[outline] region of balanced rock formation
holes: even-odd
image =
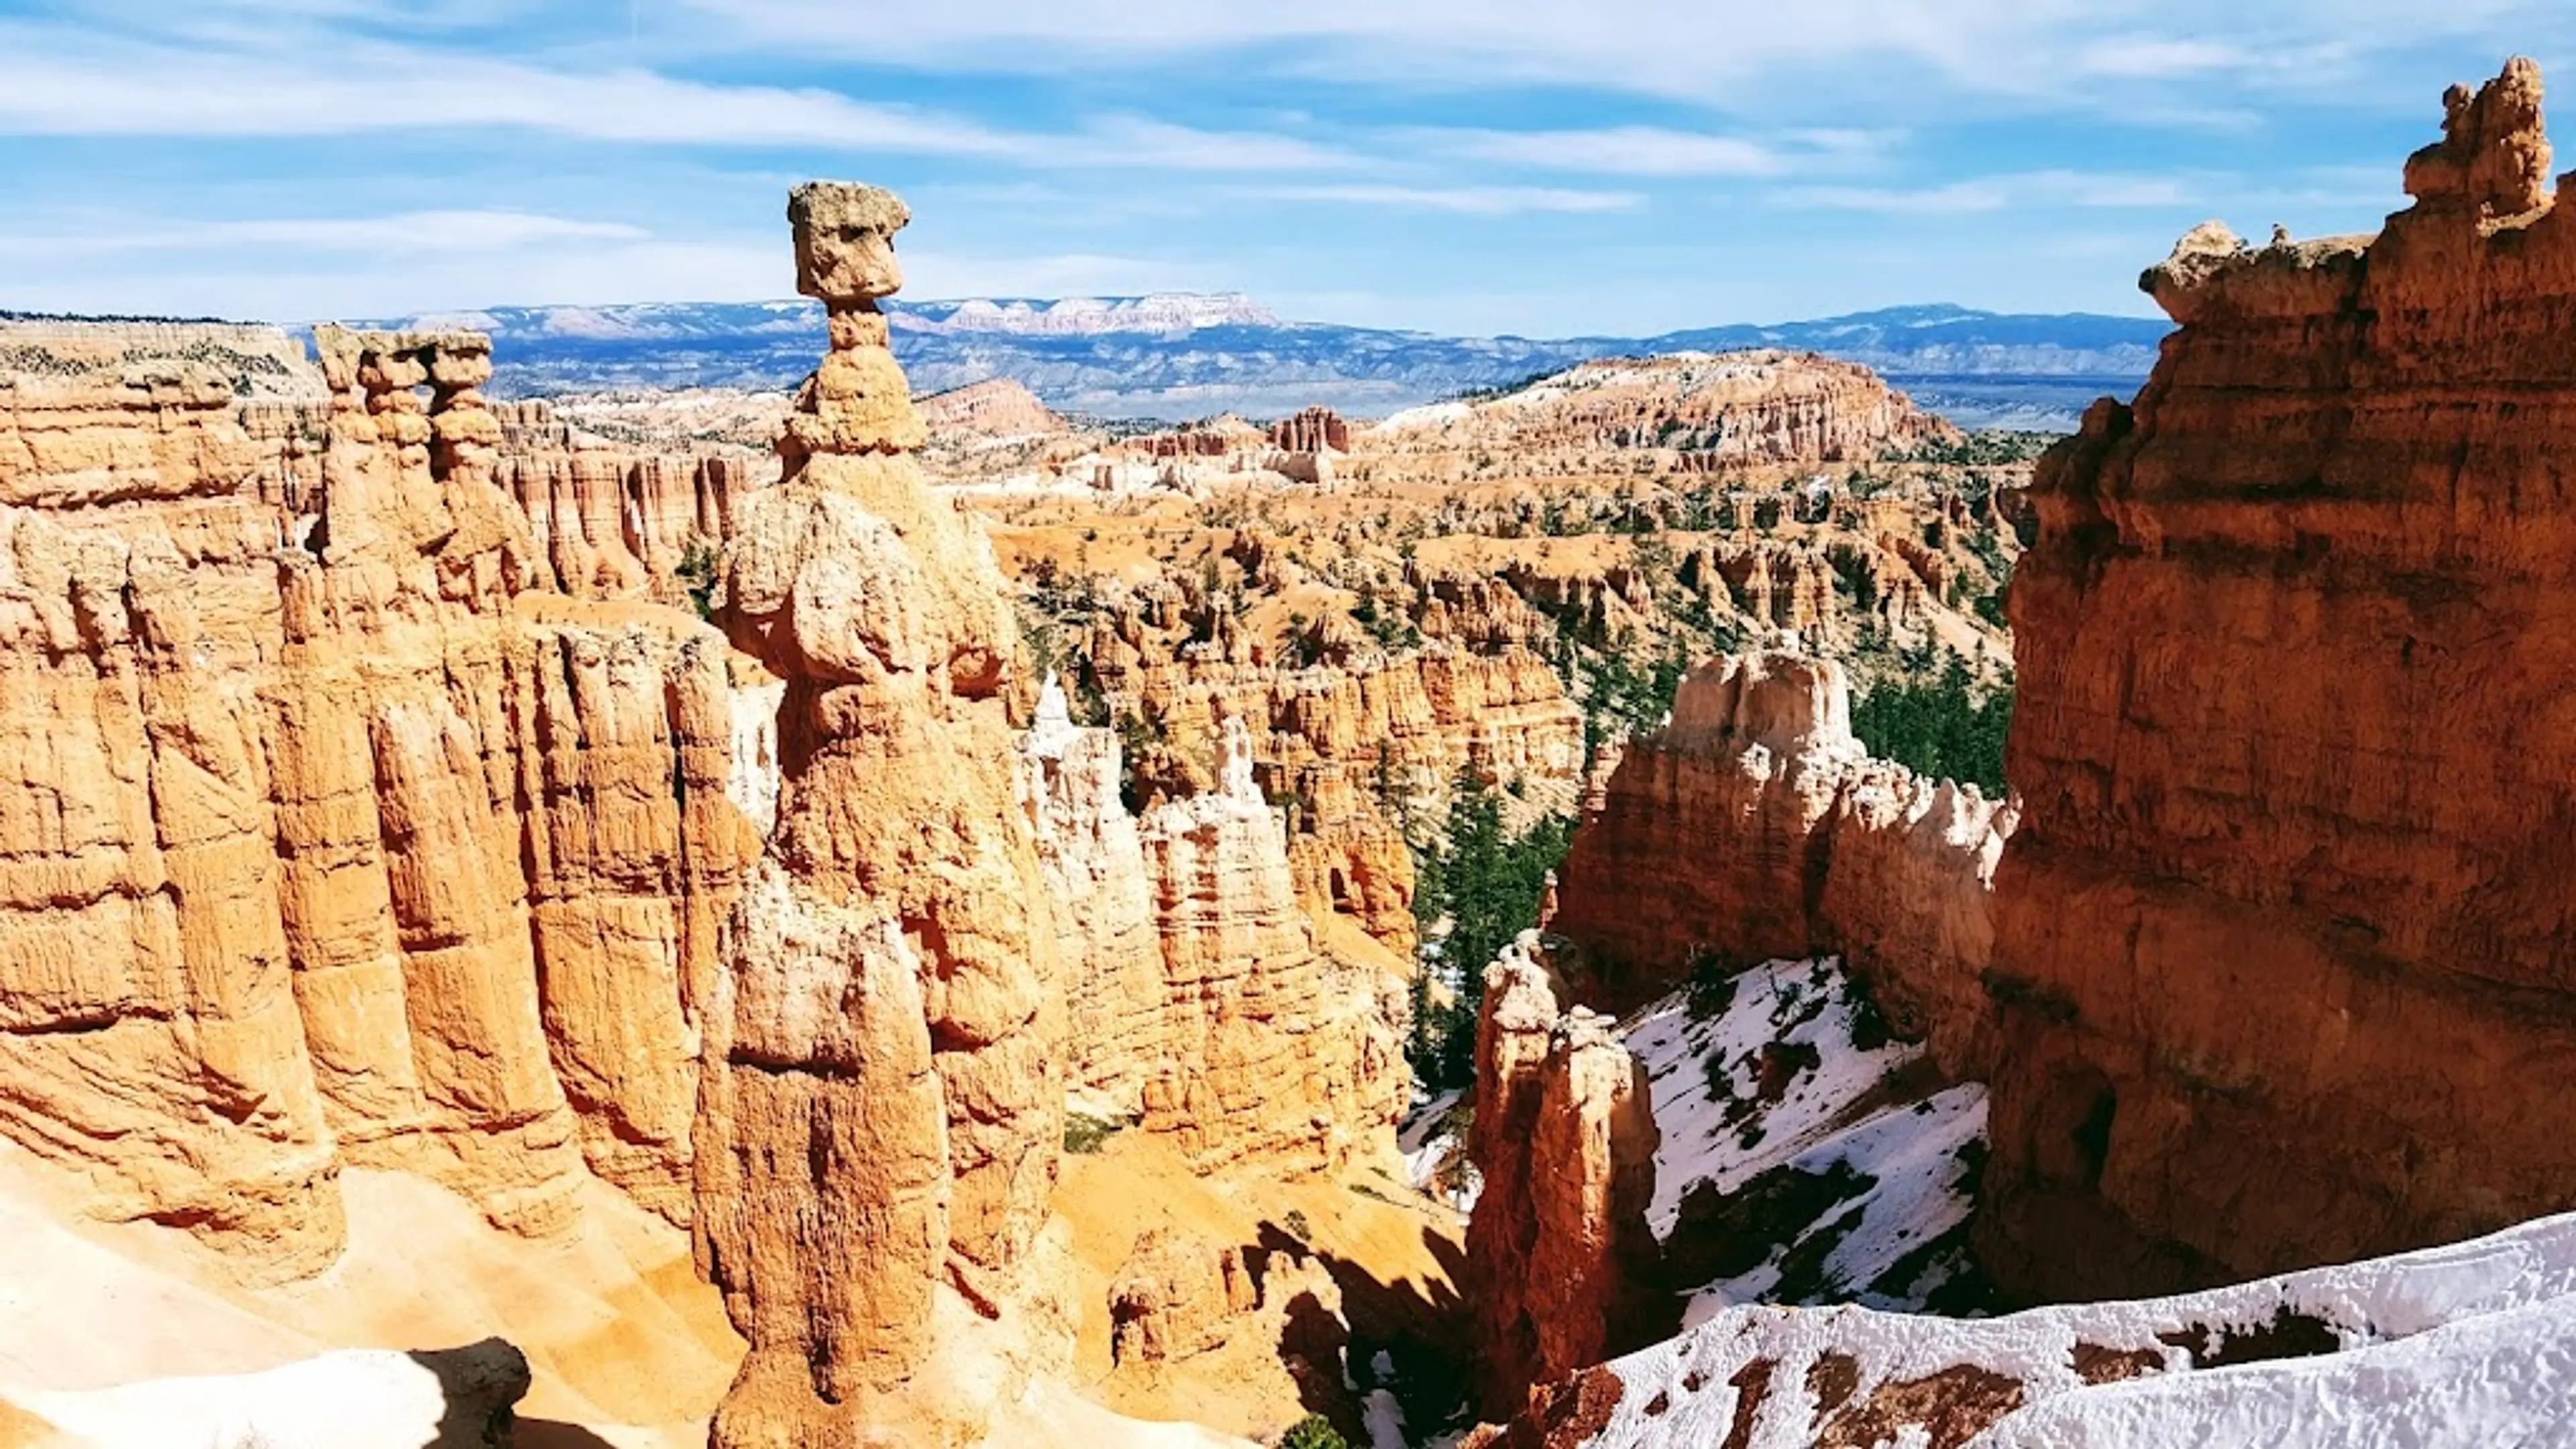
[[[2479,92],[2448,95],[2443,137],[2406,166],[2414,202],[2377,236],[2251,248],[2203,227],[2141,283],[2181,325],[2133,407],[2097,403],[2080,434],[2044,460],[2032,494],[2040,535],[2012,589],[2021,689],[2008,763],[2026,812],[1998,873],[1996,971],[2011,989],[2004,1068],[1995,1080],[1986,1257],[2014,1286],[2055,1293],[2137,1289],[2324,1262],[2455,1238],[2576,1202],[2576,1141],[2558,1125],[2576,1074],[2576,936],[2569,931],[2569,821],[2576,818],[2576,738],[2565,729],[2576,644],[2568,424],[2576,414],[2576,215],[2549,193],[2538,68],[2519,59]]]
[[[1054,905],[1072,1023],[1067,1066],[1071,1084],[1092,1093],[1109,1111],[1139,1117],[1147,1130],[1173,1133],[1192,1163],[1208,1170],[1247,1162],[1312,1170],[1341,1166],[1382,1133],[1401,1108],[1404,1088],[1395,984],[1324,951],[1295,891],[1286,836],[1253,777],[1247,734],[1231,717],[1218,732],[1218,789],[1154,806],[1138,822],[1120,800],[1120,745],[1111,730],[1073,727],[1062,691],[1049,680],[1025,748],[1022,789]]]
[[[1640,1307],[1658,1252],[1645,1215],[1654,1194],[1655,1154],[1660,1142],[1646,1073],[1619,1042],[1609,1021],[1581,1007],[1563,1008],[1563,991],[1532,938],[1525,938],[1486,970],[1476,1052],[1477,1106],[1467,1148],[1484,1181],[1466,1236],[1482,1405],[1497,1417],[1515,1413],[1528,1389],[1642,1345],[1656,1325]]]
[[[1579,998],[1624,1010],[1680,986],[1710,953],[1737,965],[1840,953],[1900,1031],[1927,1038],[1953,1076],[1982,1076],[1992,1047],[1986,976],[1994,950],[1994,871],[2018,819],[2012,807],[1986,801],[1975,786],[1924,780],[1894,763],[1872,759],[1850,731],[1848,675],[1833,660],[1775,653],[1716,659],[1693,670],[1680,685],[1669,725],[1627,747],[1579,827],[1560,877],[1559,909],[1550,928],[1580,945],[1590,974],[1577,984]]]
[[[828,308],[832,349],[802,390],[779,446],[786,477],[752,501],[730,550],[719,614],[733,640],[785,683],[778,728],[783,781],[776,826],[727,929],[729,975],[707,1021],[696,1174],[698,1257],[751,1348],[710,1434],[718,1449],[971,1442],[1035,1371],[1070,1358],[1058,1233],[1047,1232],[1064,1120],[1064,1002],[1054,925],[1028,819],[1015,802],[1004,693],[1016,638],[989,546],[922,479],[909,455],[924,439],[877,303],[901,284],[891,241],[909,215],[895,195],[871,187],[820,182],[797,188],[789,206],[801,290]]]
[[[757,841],[726,795],[731,724],[721,641],[691,618],[649,608],[606,618],[543,592],[525,520],[492,480],[500,427],[480,399],[490,351],[480,335],[318,332],[326,425],[308,470],[252,425],[272,403],[222,370],[263,378],[302,359],[219,328],[205,345],[64,326],[58,343],[18,336],[0,384],[0,734],[14,763],[0,793],[0,1133],[91,1175],[97,1212],[190,1225],[257,1276],[319,1269],[341,1244],[336,1172],[343,1161],[423,1171],[476,1199],[497,1222],[534,1231],[562,1224],[585,1162],[679,1221],[687,1217],[692,1019],[714,960],[715,930]]]

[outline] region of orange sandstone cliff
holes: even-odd
[[[1339,1168],[1382,1134],[1402,1106],[1406,1082],[1399,1049],[1399,984],[1364,964],[1346,964],[1326,949],[1297,899],[1283,826],[1254,781],[1248,734],[1233,717],[1218,731],[1217,788],[1129,815],[1119,795],[1119,743],[1111,730],[1074,727],[1062,692],[1050,679],[1025,746],[1022,799],[1033,820],[1056,918],[1072,1027],[1067,1047],[1070,1085],[1091,1092],[1105,1109],[1176,1137],[1189,1160],[1203,1169],[1248,1162],[1308,1169]]]
[[[2576,964],[2569,919],[2576,724],[2576,511],[2565,485],[2576,407],[2576,219],[2550,192],[2538,68],[2518,59],[2493,83],[2447,96],[2444,138],[2407,163],[2412,205],[2375,237],[2249,248],[2215,225],[2195,232],[2142,283],[2181,325],[2133,407],[2104,402],[2042,467],[2033,494],[2040,534],[2011,591],[2021,689],[2008,766],[2026,809],[1997,876],[1996,969],[2009,990],[1982,1247],[1998,1276],[2037,1292],[2126,1290],[2290,1268],[2457,1238],[2576,1202],[2576,1143],[2563,1118],[2576,1078]]]
[[[192,1226],[254,1275],[309,1273],[340,1250],[340,1164],[403,1167],[446,1181],[503,1224],[536,1231],[561,1224],[586,1165],[676,1220],[687,1220],[694,1039],[722,917],[757,838],[727,794],[736,726],[720,638],[688,616],[637,605],[610,616],[545,592],[526,523],[493,479],[501,428],[481,399],[489,346],[479,335],[322,332],[319,377],[281,334],[14,326],[0,387],[0,731],[9,777],[0,794],[0,1132],[90,1177],[96,1212]]]

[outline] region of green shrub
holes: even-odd
[[[1087,1155],[1097,1153],[1108,1138],[1123,1130],[1126,1124],[1117,1120],[1093,1117],[1082,1113],[1068,1113],[1062,1146],[1066,1153]]]
[[[1277,1449],[1350,1449],[1348,1443],[1323,1415],[1311,1415],[1289,1429],[1277,1442]]]

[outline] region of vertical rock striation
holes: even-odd
[[[2097,403],[2080,434],[2045,460],[2032,493],[2041,534],[2010,600],[2022,682],[2008,765],[2027,810],[1998,873],[1997,970],[2010,989],[1983,1246],[2000,1276],[2040,1293],[2124,1291],[2336,1261],[2458,1237],[2576,1202],[2576,1141],[2562,1127],[2576,1078],[2576,956],[2571,956],[2571,824],[2575,824],[2576,510],[2565,485],[2576,397],[2576,218],[2550,194],[2538,68],[2519,59],[2480,91],[2448,94],[2443,138],[2407,163],[2412,204],[2375,237],[2247,248],[2215,224],[2194,232],[2141,283],[2181,325],[2133,407]]]
[[[1477,1044],[1477,1110],[1468,1146],[1484,1182],[1466,1234],[1469,1299],[1474,1304],[1479,1390],[1485,1412],[1503,1418],[1519,1410],[1527,1390],[1642,1345],[1659,1325],[1639,1309],[1657,1251],[1645,1214],[1654,1194],[1654,1155],[1660,1143],[1646,1072],[1619,1043],[1608,1020],[1582,1008],[1561,1009],[1561,984],[1527,938],[1486,970]]]
[[[780,445],[785,479],[752,501],[730,550],[720,615],[734,640],[786,684],[778,723],[783,782],[775,829],[728,928],[729,973],[710,1016],[697,1128],[697,1240],[701,1266],[722,1289],[750,1352],[710,1432],[719,1449],[969,1442],[1035,1366],[1070,1356],[1048,1205],[1062,1139],[1064,1002],[1054,925],[1028,821],[1016,804],[1002,688],[1016,641],[989,546],[923,482],[910,455],[924,439],[876,302],[901,284],[891,240],[909,214],[891,192],[817,182],[796,189],[790,204],[801,291],[827,306],[832,349],[803,389]]]
[[[492,481],[500,428],[480,398],[490,351],[480,335],[317,332],[318,374],[280,333],[15,326],[0,394],[0,723],[11,760],[0,799],[0,1131],[92,1174],[99,1211],[196,1227],[256,1274],[318,1269],[340,1246],[336,1169],[344,1160],[424,1171],[476,1199],[496,1222],[532,1231],[562,1224],[587,1163],[674,1219],[686,1219],[694,1018],[718,920],[756,841],[720,789],[729,767],[722,646],[694,619],[645,607],[607,618],[540,589],[525,521]]]

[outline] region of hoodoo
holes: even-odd
[[[818,182],[796,189],[790,204],[801,291],[828,307],[832,349],[805,385],[779,445],[787,476],[751,502],[730,551],[719,615],[734,641],[786,682],[779,729],[783,781],[776,827],[729,926],[726,992],[709,1014],[697,1132],[699,1257],[751,1348],[710,1435],[718,1449],[970,1442],[1037,1368],[1070,1356],[1059,1234],[1047,1233],[1063,1125],[1063,1000],[1055,934],[1028,819],[1017,803],[1003,690],[1016,639],[988,545],[924,483],[910,455],[924,438],[876,302],[901,285],[891,241],[909,214],[889,191]]]
[[[2021,691],[2008,764],[2025,813],[1997,874],[1997,961],[2008,1042],[1995,1086],[1987,1257],[2016,1286],[2057,1294],[2142,1289],[2327,1262],[2457,1238],[2576,1203],[2576,1137],[2564,1130],[2564,1104],[2576,1083],[2576,959],[2569,893],[2576,770],[2568,679],[2576,676],[2576,506],[2564,484],[2576,439],[2576,216],[2550,193],[2538,68],[2520,59],[2480,91],[2448,94],[2443,138],[2407,163],[2412,205],[2377,236],[2249,248],[2219,226],[2198,229],[2142,282],[2181,326],[2134,407],[2103,402],[2042,466],[2033,493],[2041,533],[2011,591]]]

